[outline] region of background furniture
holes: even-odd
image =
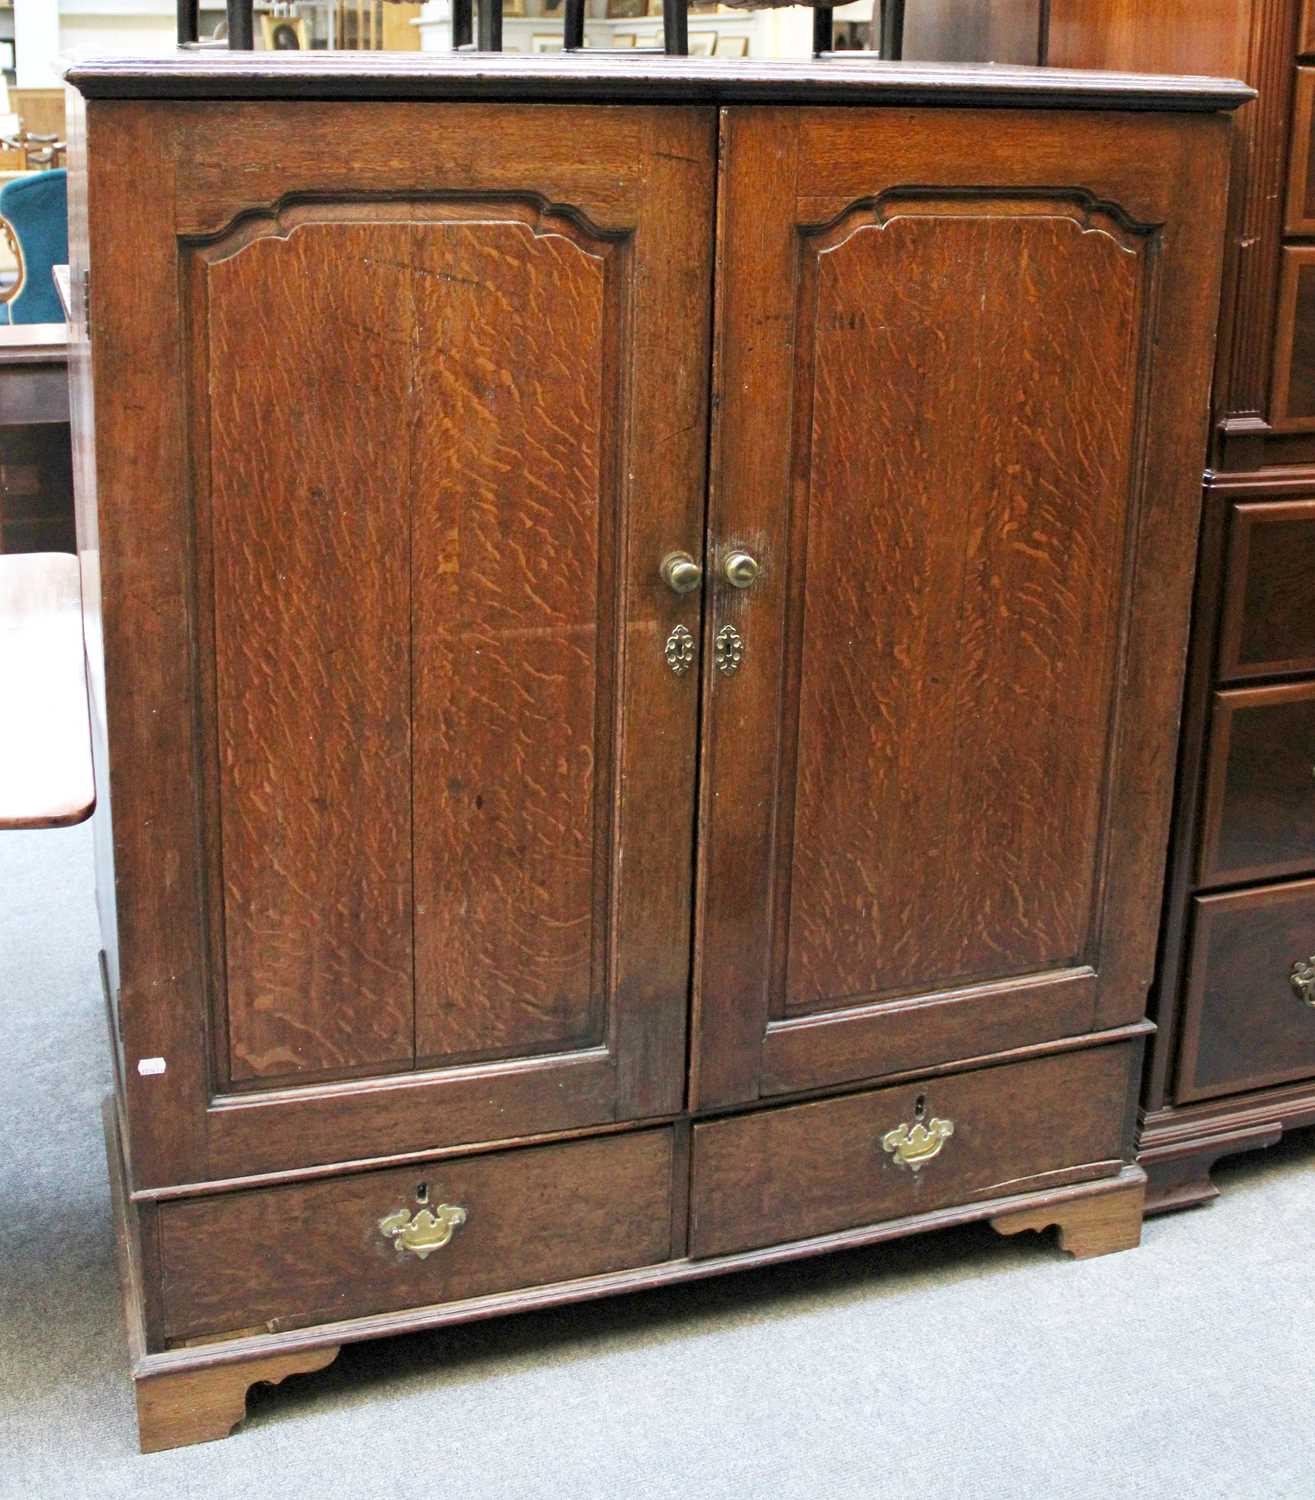
[[[1009,1233],[1055,1225],[1075,1255],[1137,1243],[1144,1175],[1128,1161],[1165,832],[1192,566],[1208,369],[1235,85],[1026,72],[588,60],[235,57],[205,53],[75,68],[74,271],[90,268],[91,330],[74,317],[79,530],[91,664],[105,981],[119,1085],[108,1122],[142,1438],[148,1448],[222,1435],[241,1417],[247,1386],[324,1364],[350,1340],[686,1279],[980,1218]]]
[[[0,189],[0,215],[11,228],[21,256],[20,281],[17,292],[0,307],[0,313],[8,323],[58,323],[63,315],[53,275],[54,265],[68,262],[67,170],[61,168],[10,178]]]
[[[62,323],[0,325],[0,553],[75,551],[72,464],[69,417],[67,325]]]

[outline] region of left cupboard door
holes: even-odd
[[[119,953],[113,954],[135,1183],[140,1187],[236,1177],[652,1118],[683,1106],[701,590],[677,591],[660,572],[667,553],[701,554],[715,125],[711,111],[584,107],[253,103],[91,106],[88,149],[101,571]]]

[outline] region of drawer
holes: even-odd
[[[1266,688],[1236,690],[1215,694],[1198,874],[1200,885],[1235,884],[1250,880],[1271,879],[1315,870],[1315,684],[1306,683]]]
[[[1274,360],[1271,390],[1271,425],[1276,432],[1315,431],[1315,246],[1286,246],[1281,250],[1279,294],[1275,329]]]
[[[708,1256],[755,1248],[1024,1191],[1038,1179],[1071,1181],[1108,1174],[1123,1156],[1132,1081],[1141,1054],[1140,1043],[1123,1043],[698,1124],[693,1131],[690,1255]],[[892,1132],[922,1126],[928,1159],[918,1166],[902,1162]],[[917,1150],[916,1137],[904,1149]]]
[[[259,1326],[280,1328],[429,1305],[638,1266],[671,1258],[672,1132],[663,1129],[470,1157],[163,1204],[159,1215],[165,1334],[170,1341]],[[422,1241],[407,1249],[383,1222],[426,1214],[437,1222],[426,1238],[449,1241],[429,1250]],[[444,1207],[463,1210],[465,1220],[453,1228]]]
[[[1176,1098],[1181,1102],[1315,1076],[1315,979],[1303,984],[1301,964],[1315,969],[1315,881],[1308,880],[1237,893],[1202,896],[1195,899]]]
[[[1315,235],[1315,181],[1312,177],[1312,169],[1315,165],[1312,136],[1315,125],[1315,67],[1298,67],[1295,79],[1289,152],[1285,223],[1286,233],[1296,235]]]
[[[1315,671],[1315,610],[1311,610],[1311,578],[1315,576],[1315,499],[1274,503],[1259,502],[1235,505],[1231,519],[1218,674],[1224,680]]]

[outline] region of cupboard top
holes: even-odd
[[[742,62],[661,56],[619,58],[593,54],[534,56],[494,54],[240,53],[179,51],[166,57],[81,59],[67,71],[67,80],[88,98],[246,99],[259,98],[567,101],[722,103],[855,103],[1193,111],[1229,110],[1253,98],[1255,92],[1239,80],[988,65],[886,63],[842,54],[818,60],[747,60]]]

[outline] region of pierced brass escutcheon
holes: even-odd
[[[1289,976],[1290,983],[1297,997],[1306,1005],[1315,1008],[1315,954],[1305,960],[1298,960],[1293,963]]]
[[[894,1156],[897,1163],[909,1167],[914,1173],[940,1153],[945,1143],[954,1133],[954,1123],[947,1119],[933,1118],[924,1125],[920,1120],[911,1126],[903,1124],[883,1135],[881,1142],[884,1151]]]
[[[718,670],[725,675],[733,675],[739,668],[742,662],[744,653],[744,641],[732,625],[724,625],[717,634],[714,641],[715,663]]]
[[[466,1220],[466,1210],[460,1206],[441,1203],[433,1212],[425,1208],[410,1216],[404,1208],[380,1220],[380,1230],[386,1236],[392,1237],[399,1253],[410,1251],[423,1261],[432,1252],[448,1244],[456,1231]]]
[[[678,676],[685,675],[691,668],[695,655],[695,643],[692,633],[683,625],[678,625],[673,628],[664,645],[664,653],[666,661],[673,673]]]

